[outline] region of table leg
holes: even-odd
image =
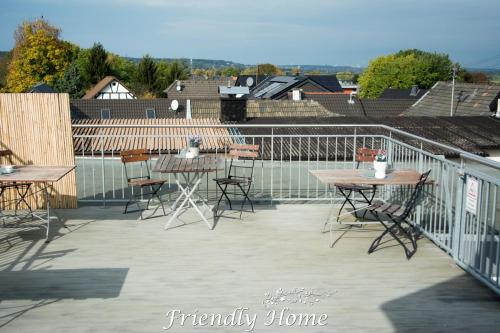
[[[49,238],[50,226],[50,194],[48,188],[48,183],[45,187],[44,185],[44,189],[46,201],[47,218],[46,235],[45,243],[49,243],[50,242]]]

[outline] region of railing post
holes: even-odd
[[[101,162],[102,186],[103,206],[104,208],[106,205],[105,183],[105,165],[104,146],[104,138],[102,133],[102,129],[101,127],[99,134],[100,132],[101,146]]]
[[[465,234],[463,217],[464,205],[463,203],[465,194],[463,193],[465,192],[466,176],[464,172],[463,163],[460,168],[461,169],[457,169],[456,193],[455,216],[454,223],[452,224],[451,237],[452,235],[451,244],[451,254],[453,258],[456,262],[460,260],[459,255],[461,248],[461,236]]]
[[[274,158],[274,128],[271,128],[271,156],[270,154],[271,162],[270,160],[271,166],[271,182],[270,187],[271,205],[273,202],[273,186],[274,176],[273,178],[274,170],[274,162],[273,164]]]
[[[354,127],[354,131],[353,146],[352,158],[353,160],[353,169],[355,168],[356,164],[356,160],[357,142],[357,129],[358,128]]]

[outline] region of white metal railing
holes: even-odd
[[[166,140],[172,139],[174,135],[161,135],[105,134],[105,129],[118,128],[226,128],[233,142],[259,144],[261,148],[260,156],[255,165],[254,184],[251,194],[255,201],[268,202],[309,202],[339,200],[330,196],[327,187],[310,175],[309,170],[322,169],[355,168],[354,158],[357,147],[366,147],[387,150],[390,164],[397,168],[407,167],[423,172],[430,169],[433,183],[427,186],[422,200],[410,219],[424,235],[452,256],[458,264],[500,294],[500,241],[499,237],[500,163],[486,159],[450,146],[382,125],[326,125],[322,124],[306,125],[237,125],[73,125],[74,128],[92,128],[98,130],[91,134],[74,135],[75,139],[85,139],[91,142],[89,150],[76,151],[78,197],[81,202],[97,202],[105,205],[114,201],[127,201],[129,192],[118,150],[103,151],[98,143],[108,139],[114,139],[119,147],[120,140],[145,137]],[[225,171],[205,175],[201,188],[208,199],[215,200],[219,193],[212,179],[221,176]],[[467,208],[467,179],[478,181],[477,211],[474,215]],[[377,194],[381,197],[404,201],[408,191],[401,187],[385,187]],[[174,154],[178,152],[150,149],[152,164],[161,154]],[[227,146],[212,149],[209,153],[224,156],[227,152]],[[429,152],[430,147],[457,158],[451,159]],[[166,178],[169,184],[174,183],[170,176],[154,175]],[[302,129],[295,134],[285,129]],[[337,129],[335,134],[330,134],[333,128]],[[141,173],[142,168],[131,171]]]

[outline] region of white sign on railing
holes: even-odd
[[[477,213],[477,206],[478,196],[479,184],[477,179],[469,176],[467,177],[466,188],[466,208],[465,206],[466,211],[472,214],[476,215]]]

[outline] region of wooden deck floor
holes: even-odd
[[[418,253],[408,262],[401,248],[388,242],[387,247],[369,255],[366,250],[381,228],[374,228],[346,233],[333,249],[329,247],[329,235],[320,233],[321,226],[330,211],[328,205],[305,205],[260,206],[255,214],[245,214],[242,221],[232,218],[222,218],[212,232],[189,211],[183,218],[187,222],[198,221],[167,231],[162,229],[166,217],[137,222],[138,214],[121,215],[121,207],[88,207],[58,212],[64,218],[69,229],[58,228],[56,237],[49,245],[44,244],[41,230],[26,228],[0,228],[0,332],[243,332],[251,329],[248,325],[206,326],[194,326],[189,319],[183,326],[177,320],[168,331],[170,319],[166,312],[177,310],[187,313],[228,315],[238,308],[247,308],[246,313],[257,316],[253,332],[497,332],[500,325],[500,300],[454,264],[450,257],[424,238],[420,240]],[[326,326],[287,326],[276,322],[266,327],[268,311],[285,309],[285,314],[306,314],[327,315]],[[293,293],[274,299],[278,304],[265,305],[279,288]],[[294,296],[302,295],[307,304],[294,303]],[[321,295],[307,298],[305,293],[312,290]]]

